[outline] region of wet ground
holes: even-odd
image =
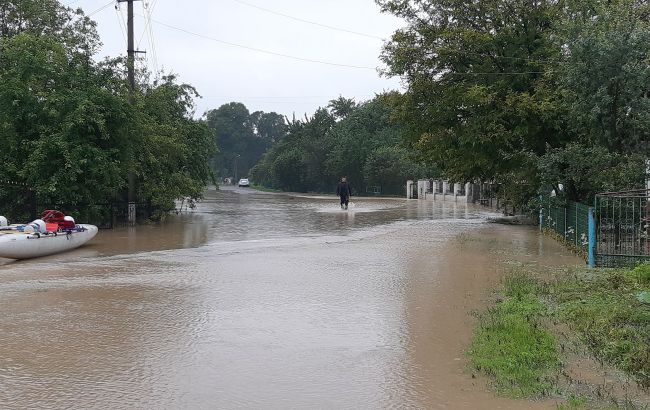
[[[486,210],[461,203],[354,198],[349,211],[340,210],[334,197],[302,197],[260,193],[247,189],[231,189],[220,192],[211,191],[197,209],[170,217],[164,224],[104,231],[88,246],[65,255],[0,265],[0,408],[355,408],[555,408],[555,402],[519,402],[493,397],[481,379],[473,379],[464,355],[473,327],[472,311],[482,308],[507,265],[505,259],[544,264],[581,263],[552,241],[539,237],[532,228],[485,224]]]

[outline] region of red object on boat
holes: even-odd
[[[45,210],[42,215],[42,221],[46,222],[46,226],[48,231],[50,230],[50,224],[57,224],[58,228],[63,230],[75,228],[76,224],[72,221],[68,221],[64,219],[65,215],[61,211],[55,210]]]

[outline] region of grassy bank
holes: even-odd
[[[594,358],[607,365],[626,373],[642,390],[650,388],[650,265],[642,265],[632,270],[596,270],[560,271],[542,276],[533,271],[519,271],[508,276],[494,306],[479,317],[479,322],[469,354],[472,366],[490,377],[496,390],[505,396],[534,398],[549,395],[570,397],[574,393],[558,384],[563,372],[562,364],[565,360],[564,346],[552,323],[569,329]]]
[[[557,279],[551,288],[553,300],[557,305],[557,317],[578,333],[581,339],[596,357],[627,373],[642,387],[650,389],[650,265],[646,264],[631,270],[600,270],[579,272]]]
[[[537,397],[545,395],[553,388],[553,378],[560,364],[558,348],[554,337],[543,325],[543,320],[548,314],[548,309],[538,296],[546,291],[535,280],[523,273],[511,275],[506,279],[502,297],[493,308],[480,317],[480,323],[469,353],[472,365],[478,370],[483,372],[491,377],[497,390],[504,395],[512,397]]]

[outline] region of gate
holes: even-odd
[[[648,217],[650,213],[650,190],[643,189],[630,191],[604,193],[596,195],[595,202],[596,238],[595,261],[597,266],[610,267],[633,266],[643,261],[650,260],[650,221]]]

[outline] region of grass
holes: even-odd
[[[569,324],[579,335],[595,356],[632,376],[643,388],[650,388],[650,304],[643,301],[642,295],[650,290],[650,264],[645,264],[631,270],[606,270],[579,272],[559,280],[552,286],[554,299],[558,305],[558,318]]]
[[[548,394],[553,387],[553,379],[560,364],[558,349],[554,337],[542,324],[542,320],[547,314],[547,308],[539,301],[538,293],[543,291],[535,280],[524,274],[517,274],[506,278],[503,300],[481,317],[481,322],[469,352],[470,359],[473,366],[491,377],[497,390],[502,394],[511,397],[539,397]]]
[[[505,396],[521,398],[535,398],[560,392],[556,382],[561,371],[561,357],[556,336],[543,325],[551,321],[565,324],[579,337],[595,357],[627,373],[643,388],[650,389],[650,303],[644,298],[650,291],[650,263],[631,269],[611,269],[564,271],[557,273],[554,280],[546,282],[529,273],[521,272],[522,268],[505,278],[500,300],[481,317],[469,353],[472,366],[489,376],[498,392]],[[585,408],[585,398],[570,396],[561,408]]]
[[[588,402],[587,398],[579,396],[570,396],[566,402],[559,405],[557,410],[584,410],[588,409]]]

